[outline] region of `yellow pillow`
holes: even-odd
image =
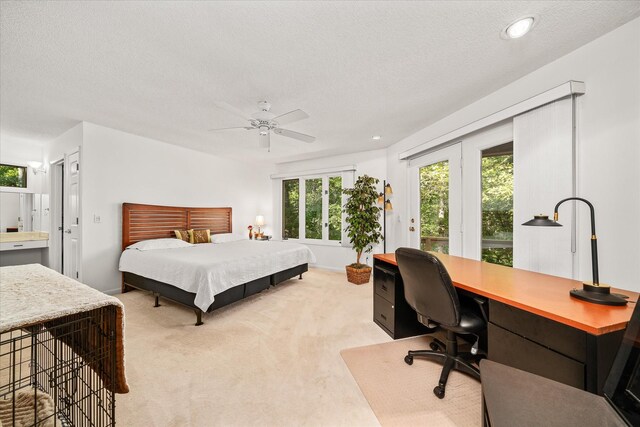
[[[198,244],[201,243],[210,243],[211,240],[210,235],[210,231],[209,229],[203,230],[195,230],[191,229],[193,230],[189,230],[190,239],[190,243]]]
[[[191,242],[190,231],[192,230],[174,230],[175,237],[186,242],[193,243]]]

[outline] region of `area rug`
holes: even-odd
[[[478,426],[482,425],[481,414],[481,390],[480,383],[467,375],[454,371],[450,374],[444,399],[439,399],[431,392],[438,382],[442,366],[436,362],[415,358],[412,366],[405,364],[404,357],[408,350],[429,349],[430,336],[420,336],[402,340],[342,350],[340,354],[382,426],[400,426],[415,425],[448,427],[453,426]]]

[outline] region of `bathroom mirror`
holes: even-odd
[[[25,231],[42,231],[49,232],[50,225],[49,206],[49,194],[41,194],[14,192],[0,192],[0,232]]]

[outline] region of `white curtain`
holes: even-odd
[[[528,227],[520,225],[541,213],[552,218],[554,205],[562,199],[573,196],[575,175],[574,156],[573,103],[570,97],[543,106],[513,118],[514,143],[514,267],[569,278],[573,277],[575,244],[571,245],[575,223],[573,202],[562,205],[560,215],[562,227]]]

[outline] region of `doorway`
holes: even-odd
[[[64,158],[52,163],[50,168],[51,184],[51,194],[50,198],[51,204],[51,232],[49,237],[50,241],[49,246],[49,267],[60,273],[63,273],[62,267],[64,254],[63,251],[63,242],[64,236],[63,229],[64,207]]]
[[[80,186],[80,149],[76,148],[66,153],[63,158],[53,163],[51,167],[51,225],[49,265],[53,269],[67,276],[77,280],[81,280],[81,257]]]

